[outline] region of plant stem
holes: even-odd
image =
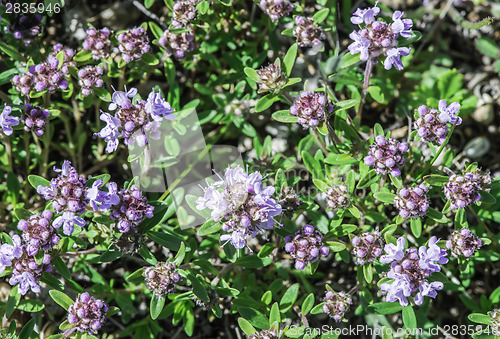
[[[318,132],[316,128],[312,128],[312,131],[315,138],[318,143],[319,146],[323,152],[326,157],[328,154],[328,150],[327,152],[326,146],[324,142]]]
[[[6,152],[8,161],[8,170],[12,172],[13,171],[12,154],[12,149],[9,137],[4,134],[3,131],[0,131],[0,133],[4,139]]]
[[[369,86],[370,78],[371,76],[373,63],[371,59],[368,59],[366,65],[364,76],[363,88],[361,96],[360,102],[356,116],[356,117],[358,121],[358,126],[361,126],[362,112],[364,101],[366,97],[367,90]]]

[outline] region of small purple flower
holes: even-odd
[[[117,220],[116,226],[121,233],[126,233],[137,229],[139,224],[143,221],[144,218],[152,218],[154,207],[148,204],[148,201],[146,197],[142,196],[142,193],[136,185],[132,185],[129,189],[122,189],[117,194],[119,200],[118,204],[112,206],[110,216],[113,220]]]
[[[439,119],[444,123],[449,123],[459,125],[461,124],[462,120],[458,115],[458,111],[460,110],[461,106],[458,102],[454,102],[447,106],[447,104],[446,100],[440,100],[438,106],[439,112],[440,110]]]
[[[137,93],[137,89],[135,88],[131,88],[128,92],[125,87],[125,91],[117,91],[115,90],[112,96],[112,102],[109,106],[109,110],[115,111],[118,108],[125,109],[129,109],[132,105],[132,101],[128,98],[133,98]]]
[[[249,236],[255,237],[258,232],[267,229],[272,229],[277,221],[273,218],[282,212],[281,206],[272,197],[274,193],[274,187],[269,187],[263,188],[262,180],[263,178],[259,172],[248,174],[239,166],[232,168],[228,167],[223,178],[221,176],[221,181],[214,182],[204,189],[204,197],[199,197],[196,201],[196,209],[201,210],[207,208],[212,210],[211,215],[213,220],[217,222],[223,221],[222,230],[231,233],[222,235],[220,241],[230,242],[235,248],[240,249],[248,245],[246,239]]]
[[[29,104],[25,104],[25,111],[21,118],[24,124],[24,130],[30,132],[28,131],[33,131],[37,136],[41,136],[44,134],[44,130],[47,124],[48,117],[50,116],[50,111],[41,107],[37,106],[33,106]]]
[[[295,260],[295,268],[299,270],[303,270],[308,262],[310,263],[318,261],[321,255],[325,256],[329,254],[329,248],[323,242],[323,234],[317,230],[316,231],[312,225],[306,225],[301,230],[297,231],[293,237],[285,237],[285,249]]]
[[[290,109],[290,114],[298,117],[298,122],[305,129],[318,126],[320,122],[325,120],[325,115],[328,115],[334,108],[328,104],[324,95],[317,92],[302,92],[297,100],[296,99]]]
[[[428,244],[428,248],[422,245],[419,249],[419,255],[420,257],[419,266],[424,269],[428,270],[432,272],[439,272],[441,267],[437,264],[446,264],[448,261],[446,249],[442,249],[437,245],[438,239],[434,236],[430,238]]]
[[[457,125],[461,124],[461,118],[457,116],[460,106],[457,102],[451,103],[448,109],[445,100],[440,100],[439,111],[434,108],[427,108],[426,106],[422,105],[417,109],[418,117],[414,124],[414,128],[422,139],[428,142],[432,142],[436,141],[439,145],[443,144],[447,137],[449,129],[449,124],[457,123]]]
[[[326,196],[327,202],[327,207],[331,209],[343,209],[347,208],[351,205],[351,201],[349,196],[348,189],[346,185],[340,184],[342,185],[337,185],[330,187],[326,190],[327,198]]]
[[[376,20],[375,18],[381,10],[376,6],[372,8],[362,9],[358,8],[351,18],[352,23],[360,26],[359,31],[354,31],[349,35],[353,42],[348,47],[350,54],[355,54],[360,53],[360,60],[365,61],[370,60],[375,61],[382,56],[386,57],[384,64],[384,68],[388,70],[394,66],[397,70],[402,70],[403,66],[400,57],[409,55],[411,48],[403,47],[398,47],[398,37],[409,38],[413,35],[411,28],[414,25],[410,19],[402,19],[404,13],[399,11],[395,11],[392,16],[393,23],[389,24],[385,22]]]
[[[5,268],[11,266],[14,259],[20,258],[23,254],[23,246],[21,243],[21,239],[18,235],[14,235],[12,238],[13,245],[6,243],[0,245],[0,274],[4,272]]]
[[[119,49],[122,54],[122,58],[124,62],[128,63],[134,60],[137,60],[141,58],[143,54],[144,54],[150,51],[149,39],[147,36],[146,31],[141,27],[135,27],[124,32],[118,35],[117,39],[119,43]]]
[[[448,183],[446,183],[443,189],[446,199],[450,201],[450,206],[453,211],[468,206],[481,200],[481,195],[478,191],[483,190],[489,193],[490,188],[486,187],[491,183],[491,177],[489,173],[483,173],[479,168],[471,172],[463,172],[463,175],[454,174],[450,175]]]
[[[1,114],[0,115],[0,125],[5,135],[10,136],[13,132],[12,126],[15,126],[19,124],[19,119],[18,117],[10,116],[11,112],[12,112],[12,108],[6,104],[5,104],[4,108]]]
[[[398,194],[395,199],[394,203],[396,207],[399,211],[399,215],[404,218],[417,218],[425,215],[429,207],[429,198],[426,194],[429,189],[425,184],[421,184],[414,187],[403,187],[399,189]]]
[[[101,300],[89,295],[86,291],[78,296],[75,302],[68,307],[68,323],[75,326],[69,329],[67,333],[68,335],[75,330],[81,333],[85,332],[89,334],[96,335],[105,320],[105,315],[108,310],[108,306]]]
[[[53,215],[50,210],[46,210],[40,215],[35,214],[30,216],[28,220],[21,219],[18,224],[18,229],[23,231],[22,237],[26,245],[26,251],[29,256],[34,256],[40,250],[48,250],[57,245],[60,239],[51,223],[51,219]]]
[[[92,207],[94,211],[99,211],[104,212],[108,210],[113,206],[118,204],[120,200],[117,194],[117,187],[116,183],[112,182],[108,182],[108,192],[102,191],[98,189],[104,184],[102,180],[96,180],[93,184],[91,188],[88,189],[86,193],[86,197],[89,201],[90,206]]]
[[[172,32],[168,29],[164,31],[163,36],[158,39],[158,44],[166,49],[168,56],[172,55],[177,58],[180,59],[184,58],[186,53],[192,51],[196,45],[194,45],[195,37],[192,28],[188,27],[186,31],[179,33]]]
[[[374,144],[370,146],[368,155],[364,159],[365,164],[368,166],[375,166],[375,172],[380,175],[385,174],[389,172],[393,177],[397,177],[401,175],[400,169],[405,163],[404,154],[408,149],[408,145],[403,142],[399,142],[395,139],[391,138],[386,138],[382,135],[378,135],[375,139]]]
[[[446,248],[451,251],[451,255],[455,258],[463,257],[469,259],[474,255],[479,248],[483,246],[482,240],[478,237],[468,228],[463,228],[460,230],[454,231],[451,235],[449,240],[446,243]]]
[[[261,8],[270,18],[273,22],[278,20],[279,18],[289,16],[292,11],[293,11],[294,7],[288,0],[261,0],[259,4]]]
[[[160,91],[155,92],[154,87],[148,96],[145,106],[145,111],[151,116],[153,120],[157,121],[161,121],[164,119],[170,120],[174,120],[176,116],[173,112],[176,111],[170,105],[163,97]]]
[[[337,322],[341,321],[346,313],[349,309],[352,304],[352,299],[350,295],[342,291],[340,292],[336,292],[329,290],[327,290],[323,299],[324,304],[323,307],[323,311],[327,314]]]
[[[103,68],[99,66],[87,66],[78,71],[79,84],[81,88],[81,92],[83,96],[89,96],[93,88],[101,88],[104,84],[101,78],[103,74]]]
[[[41,264],[37,264],[34,258],[29,256],[25,252],[19,259],[15,259],[12,263],[12,274],[8,284],[14,286],[19,283],[18,290],[19,294],[24,295],[31,289],[34,293],[39,293],[41,289],[38,284],[41,277],[42,273],[52,271],[52,267],[50,263],[51,258],[49,254],[44,254]]]
[[[400,237],[397,241],[397,245],[395,245],[391,243],[385,245],[384,249],[387,254],[380,257],[380,262],[385,263],[390,263],[394,261],[398,261],[402,259],[404,256],[405,246],[406,240],[404,237]]]
[[[363,265],[366,263],[372,263],[379,258],[383,251],[385,242],[379,231],[374,231],[372,232],[366,232],[358,236],[354,236],[351,241],[353,245],[352,253],[353,253],[355,257],[355,261],[356,265]]]
[[[293,35],[297,38],[297,42],[300,47],[306,47],[319,45],[324,37],[323,29],[315,24],[313,19],[300,16],[296,16],[295,19],[295,25],[293,29]]]
[[[119,143],[118,138],[120,134],[119,132],[119,128],[121,124],[120,120],[114,117],[108,113],[101,111],[100,119],[108,124],[98,133],[95,134],[104,139],[107,143],[106,152],[110,153],[114,152],[117,148]]]
[[[96,60],[106,59],[110,56],[112,48],[110,37],[110,32],[109,28],[105,27],[99,30],[92,27],[87,29],[86,34],[87,34],[82,46],[85,51],[91,51],[93,59]]]
[[[78,216],[73,212],[67,211],[65,211],[59,216],[55,219],[53,223],[53,227],[57,229],[61,227],[62,225],[63,229],[63,233],[68,236],[72,235],[72,234],[74,230],[74,226],[76,225],[83,228],[84,227],[86,223],[84,219]]]
[[[148,267],[144,270],[145,283],[148,288],[158,296],[166,295],[172,293],[175,289],[176,285],[179,281],[180,277],[174,264],[170,260],[165,262],[158,262],[156,266]]]

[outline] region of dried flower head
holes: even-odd
[[[308,262],[310,263],[318,261],[321,255],[325,256],[329,254],[329,247],[323,244],[323,234],[317,230],[316,231],[312,225],[306,225],[301,230],[297,231],[293,237],[287,236],[285,239],[285,249],[295,260],[295,268],[299,270],[303,270]]]
[[[144,270],[144,274],[146,286],[158,296],[166,295],[172,293],[175,289],[176,285],[179,281],[180,277],[174,264],[169,261],[157,263],[154,267],[148,267]]]
[[[337,322],[341,321],[345,314],[349,309],[352,304],[352,300],[351,296],[347,293],[342,291],[340,292],[335,292],[327,289],[324,299],[323,297],[324,306],[323,304],[323,310],[329,317],[334,319]]]
[[[365,164],[368,166],[375,166],[375,172],[380,175],[385,174],[389,172],[393,177],[397,177],[401,175],[400,167],[403,167],[405,161],[404,154],[408,149],[408,145],[404,142],[400,142],[392,138],[386,138],[382,135],[378,135],[375,139],[374,144],[370,146],[368,155],[364,159]]]
[[[293,29],[293,35],[297,38],[297,42],[300,47],[304,47],[315,46],[321,44],[321,39],[324,39],[323,29],[314,23],[314,19],[300,16],[295,16],[295,26]]]
[[[342,184],[340,185],[336,185],[328,188],[326,192],[327,196],[327,207],[331,209],[344,209],[350,206],[351,202],[348,191],[348,187]]]
[[[270,18],[273,22],[278,20],[279,18],[289,16],[292,11],[293,11],[294,7],[288,0],[261,0],[259,4],[261,8]]]
[[[490,321],[491,331],[494,336],[496,336],[500,335],[500,309],[492,309],[494,310],[488,312],[487,314],[490,318]]]
[[[281,64],[277,58],[277,62],[271,64],[256,71],[259,78],[258,84],[259,88],[258,93],[262,93],[272,91],[275,93],[280,92],[281,88],[285,86],[287,81],[287,77],[281,68]]]

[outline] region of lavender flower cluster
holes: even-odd
[[[323,240],[323,235],[311,225],[305,225],[301,230],[297,231],[293,237],[287,236],[285,239],[285,249],[295,260],[295,268],[302,271],[308,263],[312,263],[318,261],[321,255],[325,256],[329,254],[329,247],[324,245]]]
[[[352,299],[350,295],[342,291],[338,292],[327,290],[324,298],[323,299],[324,304],[323,307],[323,311],[327,314],[337,322],[341,321],[352,303]]]
[[[358,265],[363,265],[366,263],[372,263],[379,258],[383,251],[385,243],[382,237],[380,232],[376,230],[372,232],[365,232],[358,236],[354,236],[351,241],[353,245],[352,253],[354,254],[355,258],[355,263]]]
[[[424,184],[419,185],[414,187],[403,187],[399,189],[398,194],[395,199],[394,203],[396,207],[399,211],[399,215],[403,218],[417,218],[425,215],[429,207],[429,199],[426,194],[430,188]]]
[[[184,57],[186,53],[192,51],[194,48],[194,43],[195,37],[192,28],[188,27],[184,32],[177,33],[172,31],[168,29],[164,31],[163,36],[158,39],[158,44],[166,49],[168,55],[174,55],[175,57],[180,59]]]
[[[305,129],[318,126],[320,122],[325,120],[325,116],[334,110],[332,106],[327,104],[326,98],[323,94],[315,92],[306,92],[301,93],[299,98],[295,100],[293,104],[290,108],[290,114],[297,117],[300,125]]]
[[[448,261],[446,250],[440,248],[437,244],[438,239],[434,236],[428,241],[428,247],[422,246],[417,250],[417,248],[409,248],[405,250],[406,239],[403,237],[398,238],[397,245],[391,244],[386,244],[384,249],[386,254],[380,257],[380,262],[387,264],[391,264],[390,270],[387,274],[387,278],[391,279],[391,282],[385,282],[380,285],[380,290],[385,296],[387,302],[399,301],[402,306],[408,306],[408,298],[413,297],[416,305],[421,305],[425,296],[435,298],[438,290],[443,289],[443,283],[438,281],[429,282],[427,279],[434,273],[440,271],[440,264],[446,264]]]
[[[153,89],[146,100],[138,100],[134,103],[129,99],[134,97],[137,93],[137,89],[132,88],[127,92],[119,91],[115,91],[112,96],[112,102],[109,106],[109,110],[116,110],[114,117],[108,113],[101,111],[100,119],[108,124],[96,135],[104,139],[107,143],[106,152],[111,153],[117,149],[119,143],[118,139],[120,135],[123,137],[126,145],[130,146],[137,142],[138,145],[142,147],[148,142],[147,135],[156,140],[160,137],[159,127],[164,119],[171,120],[175,118],[174,110],[161,94]]]
[[[446,247],[454,258],[458,258],[463,257],[467,259],[471,258],[479,248],[483,245],[482,240],[478,237],[468,228],[462,228],[462,229],[455,231],[451,234],[450,239],[446,243]]]
[[[21,117],[24,124],[24,130],[28,132],[32,131],[38,136],[43,136],[45,128],[47,124],[48,117],[50,116],[50,111],[41,107],[37,106],[33,106],[29,104],[25,104],[25,110]]]
[[[136,185],[132,185],[129,189],[122,189],[117,194],[117,198],[118,204],[114,205],[111,209],[110,215],[113,220],[118,220],[117,225],[118,230],[122,233],[126,233],[130,231],[136,231],[138,226],[144,218],[153,218],[153,206],[149,205],[147,198],[142,195],[142,193]]]
[[[447,138],[449,128],[448,124],[453,124],[460,125],[462,120],[457,115],[461,105],[457,102],[453,102],[448,107],[446,100],[440,100],[439,103],[438,109],[433,108],[429,108],[423,105],[419,106],[417,110],[419,115],[418,119],[414,122],[414,128],[422,139],[428,142],[436,142],[441,146]]]
[[[295,16],[295,25],[293,29],[293,35],[297,38],[297,42],[300,47],[304,47],[315,46],[319,45],[324,37],[323,29],[314,23],[314,19],[301,16]]]
[[[174,2],[173,7],[172,21],[171,26],[174,28],[181,28],[189,26],[192,21],[196,19],[198,12],[196,7],[200,0],[180,0]]]
[[[145,282],[146,286],[158,296],[166,295],[172,293],[175,289],[176,284],[180,281],[180,277],[174,264],[169,261],[164,262],[158,262],[155,266],[151,267],[147,267],[144,271]]]
[[[27,95],[34,90],[41,92],[46,90],[53,94],[56,89],[65,90],[68,88],[68,83],[66,77],[69,73],[68,66],[75,66],[75,62],[71,60],[75,54],[74,50],[67,48],[63,48],[62,44],[58,44],[53,47],[53,52],[51,52],[47,58],[47,60],[39,64],[30,66],[27,72],[21,75],[16,75],[12,78],[12,82],[15,86],[17,91],[23,95]],[[63,61],[61,62],[57,57],[58,52],[63,52]]]
[[[464,172],[463,175],[454,174],[450,175],[449,180],[443,188],[446,199],[450,201],[450,206],[453,211],[468,206],[481,200],[481,195],[479,191],[482,190],[488,192],[491,190],[486,186],[492,182],[491,177],[489,173],[484,173],[479,169],[477,169],[472,172]]]
[[[288,0],[261,0],[259,4],[264,13],[268,15],[272,22],[280,20],[279,18],[288,16],[293,11],[294,7]]]
[[[240,249],[247,246],[247,236],[255,237],[258,232],[267,229],[272,229],[277,220],[273,218],[282,212],[282,208],[272,197],[275,191],[274,187],[268,187],[264,188],[262,183],[263,177],[259,172],[248,174],[239,166],[233,168],[227,167],[224,177],[219,176],[220,180],[209,184],[207,188],[204,188],[204,196],[197,199],[196,202],[198,211],[207,208],[212,210],[211,215],[212,219],[216,222],[223,221],[222,229],[230,234],[225,234],[220,237],[220,241],[230,242],[235,248]]]
[[[394,177],[398,177],[402,174],[399,168],[403,166],[405,161],[404,154],[408,149],[408,145],[403,142],[399,142],[395,139],[391,138],[386,138],[382,135],[378,135],[375,139],[375,143],[369,147],[369,155],[364,158],[364,163],[368,166],[375,166],[375,172],[380,175],[386,174],[388,172]]]
[[[89,334],[97,334],[97,332],[101,327],[105,319],[105,315],[108,310],[108,306],[101,300],[89,295],[89,293],[85,292],[78,296],[75,302],[69,306],[67,320],[73,327],[65,331],[65,336],[69,336],[75,330],[81,333],[85,332]]]
[[[81,94],[84,96],[89,96],[93,87],[101,88],[104,83],[101,78],[103,74],[104,70],[101,66],[87,66],[78,71],[79,84],[81,87]]]
[[[337,185],[330,187],[326,190],[327,207],[331,209],[345,209],[351,205],[351,201],[349,195],[347,186],[342,184],[343,185]]]
[[[94,60],[104,60],[108,58],[111,54],[112,50],[112,44],[110,38],[111,31],[107,27],[97,30],[93,27],[89,27],[86,32],[86,36],[82,46],[85,51],[91,51]]]
[[[404,13],[399,11],[395,11],[392,16],[393,23],[389,24],[385,22],[374,19],[380,13],[380,8],[376,7],[372,8],[362,9],[358,8],[351,18],[353,24],[359,25],[360,29],[351,33],[350,37],[354,42],[348,46],[350,53],[355,54],[360,53],[360,59],[363,61],[377,62],[375,61],[385,55],[384,68],[388,70],[393,66],[400,71],[404,68],[400,57],[409,55],[411,49],[407,47],[398,47],[398,37],[409,38],[413,35],[411,28],[414,25],[410,19],[402,19]]]
[[[0,116],[0,127],[1,127],[4,134],[8,136],[12,135],[13,131],[12,126],[17,126],[19,123],[19,118],[14,116],[9,115],[12,113],[12,108],[6,104],[5,105]]]
[[[144,28],[140,27],[136,27],[119,34],[117,37],[119,44],[119,49],[122,54],[122,58],[125,63],[128,63],[132,61],[141,59],[142,55],[150,51],[149,39]]]
[[[50,210],[44,210],[41,215],[34,214],[30,216],[28,220],[20,219],[17,228],[23,232],[22,236],[24,241],[26,244],[26,251],[29,256],[35,256],[39,250],[49,250],[59,243],[60,237],[56,234],[56,229],[52,226],[51,221],[53,214]]]

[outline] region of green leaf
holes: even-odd
[[[133,274],[128,275],[125,279],[127,282],[135,284],[140,284],[144,279],[144,274],[143,272],[144,268],[140,268],[132,273]]]
[[[149,9],[154,4],[155,0],[144,0],[144,6],[147,8],[145,9]]]
[[[325,158],[324,162],[328,164],[335,165],[344,165],[349,164],[356,163],[358,160],[352,157],[348,154],[337,154],[331,153]]]
[[[165,303],[166,298],[165,295],[157,296],[159,295],[153,294],[150,305],[150,313],[151,317],[153,320],[157,319],[160,314],[163,310]]]
[[[402,181],[401,176],[395,177],[394,178],[391,174],[389,177],[394,186],[399,189],[402,188],[403,184]]]
[[[49,187],[50,185],[50,181],[40,176],[34,175],[29,175],[28,178],[29,183],[30,183],[35,190],[37,190],[38,186],[42,186]]]
[[[250,78],[257,82],[261,81],[260,80],[260,78],[257,73],[254,69],[249,67],[245,67],[244,69],[244,73]]]
[[[210,220],[205,223],[198,229],[197,234],[199,236],[205,236],[216,233],[220,231],[222,224],[220,223],[216,223],[216,222],[212,220]]]
[[[281,33],[281,35],[286,36],[294,37],[293,32],[293,28],[288,28],[284,30]]]
[[[366,264],[364,265],[363,266],[363,274],[366,281],[366,282],[371,283],[373,280],[373,266],[370,264]]]
[[[148,24],[151,31],[156,38],[157,39],[161,38],[162,37],[164,32],[155,22],[151,21],[149,21]]]
[[[16,309],[21,297],[21,294],[18,293],[18,284],[11,289],[5,308],[5,315],[9,318],[10,318]]]
[[[33,332],[35,324],[35,319],[31,319],[25,324],[19,334],[19,339],[29,339]]]
[[[317,314],[325,312],[323,310],[323,308],[324,302],[321,303],[317,305],[311,310],[311,314]]]
[[[92,57],[92,53],[91,51],[87,51],[83,50],[79,52],[73,57],[73,60],[79,63],[83,63],[90,60]]]
[[[427,211],[426,215],[430,218],[440,223],[445,223],[449,222],[449,219],[444,215],[440,212],[432,208],[429,208]]]
[[[123,256],[123,253],[119,251],[112,251],[108,250],[102,254],[99,259],[100,262],[102,263],[115,261],[116,260]]]
[[[374,313],[383,315],[392,314],[400,311],[404,308],[398,303],[400,302],[378,302],[380,303],[375,303],[368,306],[368,310],[374,312]]]
[[[433,174],[425,178],[425,180],[429,185],[434,186],[444,186],[449,181],[449,177],[448,176],[438,175]]]
[[[330,10],[327,8],[323,8],[325,9],[320,10],[314,14],[312,18],[313,18],[315,24],[319,24],[326,20],[326,19],[328,16]]]
[[[29,300],[21,300],[17,308],[18,309],[22,311],[29,312],[38,312],[45,308],[44,303],[39,300],[31,299],[27,299]]]
[[[158,262],[154,255],[152,254],[146,246],[147,245],[144,245],[139,249],[139,253],[144,260],[153,266],[157,264]]]
[[[280,301],[280,308],[282,312],[286,312],[287,311],[292,307],[298,296],[299,288],[300,285],[297,283],[289,287],[282,297]]]
[[[295,116],[291,115],[289,110],[281,110],[273,113],[272,114],[272,118],[279,122],[286,123],[294,123],[298,122],[298,118]]]
[[[285,69],[285,73],[287,77],[289,77],[293,68],[296,59],[297,53],[298,48],[297,43],[294,43],[288,50],[283,60],[283,65]]]
[[[272,326],[272,324],[276,322],[279,324],[281,321],[280,313],[280,309],[278,304],[276,301],[272,306],[271,308],[269,321],[269,325]]]
[[[56,290],[50,290],[49,293],[52,298],[55,302],[66,310],[68,310],[69,306],[75,302],[68,296],[64,293],[60,291]]]
[[[269,291],[269,290],[265,292],[261,298],[261,301],[265,304],[267,305],[271,303],[272,301],[272,291]]]
[[[28,220],[33,213],[23,208],[15,208],[14,212],[16,216],[19,220]]]
[[[358,106],[360,101],[359,99],[351,99],[347,100],[341,101],[335,103],[335,106],[336,110],[346,110],[350,108]]]
[[[146,233],[146,234],[150,239],[163,246],[164,247],[169,249],[173,251],[178,251],[180,248],[181,244],[183,240],[180,238],[168,232],[164,231],[162,232],[150,231]]]
[[[407,305],[409,306],[404,307],[402,311],[402,315],[403,321],[404,324],[407,329],[416,329],[417,327],[417,320],[412,305]]]
[[[367,92],[371,95],[372,99],[379,103],[383,104],[387,104],[388,103],[388,99],[385,95],[385,94],[379,86],[369,86],[367,90]]]
[[[347,248],[346,247],[343,243],[335,241],[329,241],[325,242],[325,245],[329,247],[333,252],[340,252]]]
[[[279,100],[279,97],[276,95],[272,94],[268,94],[264,96],[256,103],[255,110],[257,112],[261,112],[267,109],[272,106],[273,103]]]
[[[177,266],[181,265],[184,259],[186,251],[186,247],[183,241],[179,250],[174,259],[174,265]]]
[[[187,274],[186,276],[187,278],[191,283],[193,287],[193,292],[197,297],[203,301],[203,302],[208,303],[210,302],[210,299],[206,290],[202,283],[198,278],[191,274]]]
[[[351,53],[347,52],[341,57],[339,65],[338,70],[339,71],[346,68],[350,67],[360,62],[360,55],[358,54],[352,55]]]
[[[45,283],[51,287],[61,291],[64,289],[64,286],[60,280],[55,277],[51,274],[44,272],[40,280]]]
[[[394,200],[397,195],[392,193],[386,192],[378,192],[373,194],[374,198],[380,201],[387,203],[393,204],[394,202]]]
[[[246,335],[250,336],[256,333],[257,333],[257,331],[247,319],[240,317],[238,319],[238,323],[240,327]]]
[[[479,38],[476,42],[476,46],[481,53],[492,58],[498,58],[500,55],[500,48],[499,48],[497,43],[490,39],[486,38]]]
[[[266,316],[254,309],[249,307],[244,307],[242,306],[237,308],[237,309],[241,316],[245,319],[252,325],[257,328],[262,329],[269,329],[269,322]]]
[[[261,258],[256,255],[249,255],[251,256],[246,256],[239,258],[236,262],[237,265],[242,267],[251,268],[258,268],[267,266],[271,264],[272,262],[272,258],[268,257],[264,258]]]
[[[315,300],[314,295],[313,293],[310,293],[304,300],[302,304],[301,311],[302,316],[307,316],[307,315],[312,309],[314,305]]]
[[[201,15],[203,15],[207,13],[209,8],[210,8],[210,3],[207,1],[201,1],[197,6],[198,10]]]
[[[118,313],[121,310],[118,307],[114,306],[110,306],[107,312],[105,313],[106,317],[109,317],[114,315]]]
[[[159,60],[155,55],[148,53],[146,53],[141,56],[142,61],[151,66],[154,66],[159,64]]]
[[[420,238],[422,231],[422,222],[420,218],[411,218],[410,221],[410,227],[413,234],[416,238]]]
[[[55,260],[55,266],[57,270],[62,277],[67,280],[71,280],[71,273],[67,266],[62,259],[58,256]]]
[[[473,313],[468,316],[468,319],[473,322],[486,325],[490,325],[491,321],[491,317],[487,315],[479,313]]]
[[[481,202],[489,204],[495,204],[496,202],[496,198],[491,194],[490,193],[483,190],[480,190],[479,192],[481,196]]]

